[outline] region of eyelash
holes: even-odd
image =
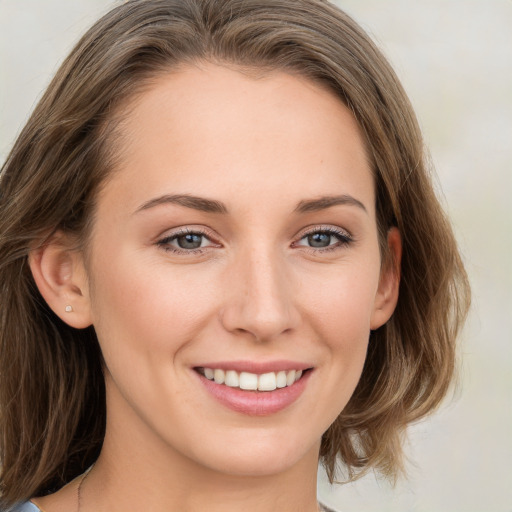
[[[203,253],[206,248],[201,247],[194,249],[181,249],[170,245],[171,242],[181,237],[188,235],[196,235],[204,237],[213,243],[212,240],[212,236],[207,232],[199,228],[189,229],[191,228],[183,228],[171,235],[165,237],[157,242],[157,245],[161,247],[163,250],[177,254],[190,255],[198,255]]]
[[[305,232],[301,236],[298,240],[299,242],[305,238],[314,234],[325,234],[337,238],[338,242],[323,248],[318,248],[302,245],[295,245],[298,243],[294,242],[293,246],[302,248],[313,254],[325,253],[338,250],[349,245],[354,241],[352,236],[346,231],[328,226],[320,226]],[[195,235],[204,237],[215,245],[211,235],[207,232],[199,228],[190,229],[184,228],[176,232],[157,241],[157,245],[167,252],[171,252],[175,254],[186,255],[201,255],[209,246],[204,248],[200,247],[195,249],[182,249],[171,246],[170,243],[185,235]]]
[[[347,231],[329,226],[320,226],[309,230],[303,233],[298,242],[311,235],[316,234],[325,234],[336,238],[339,242],[322,248],[317,248],[309,246],[299,246],[313,254],[325,253],[338,250],[351,244],[354,240],[352,236]]]

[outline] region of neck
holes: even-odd
[[[190,461],[169,460],[162,465],[162,461],[137,456],[121,458],[117,455],[108,455],[108,444],[87,479],[82,490],[83,505],[80,512],[103,511],[115,512],[123,510],[179,510],[185,512],[238,512],[242,510],[253,512],[267,512],[271,510],[302,512],[314,512],[318,511],[316,499],[316,473],[318,454],[316,450],[294,467],[274,475],[234,475],[224,474],[201,467]]]
[[[150,510],[154,511],[177,510],[185,512],[238,512],[242,510],[249,512],[266,512],[273,510],[300,512],[314,512],[318,510],[316,496],[318,456],[320,442],[314,444],[296,463],[282,467],[272,472],[260,471],[256,474],[240,474],[240,472],[208,467],[189,455],[181,453],[151,431],[145,422],[130,416],[125,409],[120,417],[124,421],[116,421],[116,408],[110,406],[105,439],[100,457],[88,476],[81,490],[81,512],[114,512],[128,510]]]

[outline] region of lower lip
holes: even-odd
[[[228,408],[239,413],[254,416],[265,416],[277,413],[287,408],[297,400],[304,390],[310,377],[312,369],[303,374],[300,379],[290,386],[276,389],[273,391],[247,391],[227,386],[223,384],[218,384],[208,379],[194,371],[207,391],[219,402]]]

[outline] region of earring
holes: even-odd
[[[65,310],[67,312],[71,312],[73,311],[73,307],[70,305],[66,305]]]

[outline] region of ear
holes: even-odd
[[[387,239],[388,249],[388,255],[382,265],[378,288],[374,304],[374,309],[372,314],[370,328],[376,330],[388,321],[395,309],[398,300],[399,290],[402,249],[402,244],[399,230],[395,226],[388,231]]]
[[[75,328],[86,328],[92,324],[92,318],[90,305],[88,283],[82,256],[80,252],[72,248],[70,241],[62,232],[56,232],[45,245],[30,252],[29,257],[29,265],[35,282],[42,296],[53,311],[58,316],[66,323]]]

